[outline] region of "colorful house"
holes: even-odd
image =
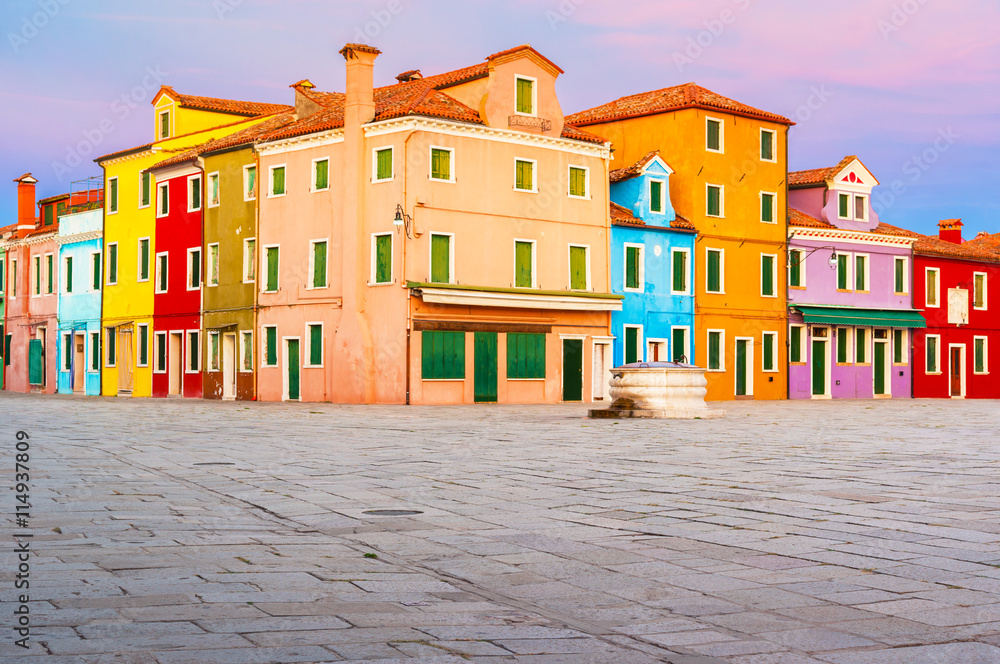
[[[787,397],[786,364],[787,300],[779,269],[785,262],[787,219],[786,192],[788,119],[748,106],[691,83],[630,96],[566,117],[567,122],[594,132],[610,141],[621,164],[632,165],[654,150],[667,155],[674,172],[670,179],[670,198],[675,211],[693,224],[698,233],[694,255],[695,329],[695,363],[707,369],[708,399],[783,399]]]
[[[623,294],[622,311],[611,314],[611,333],[614,339],[613,365],[645,361],[667,361],[688,362],[694,359],[694,312],[693,257],[695,249],[695,229],[690,222],[676,215],[671,204],[669,181],[673,171],[657,152],[652,152],[631,166],[610,172],[611,218],[611,291]]]
[[[1000,398],[1000,372],[990,370],[989,348],[1000,343],[1000,307],[990,306],[989,291],[1000,279],[1000,257],[995,240],[991,236],[979,237],[967,243],[962,240],[962,220],[950,219],[939,222],[939,236],[920,236],[914,247],[915,278],[913,292],[914,304],[922,310],[928,326],[916,334],[914,341],[914,396],[937,398]]]
[[[86,187],[72,194],[72,205],[60,217],[57,237],[60,284],[57,307],[59,336],[57,342],[58,372],[57,391],[62,394],[74,394],[99,395],[101,373],[101,259],[103,251],[103,191],[101,187],[101,179],[85,182]]]
[[[564,122],[554,88],[561,69],[527,45],[492,55],[483,64],[427,78],[414,71],[399,75],[396,85],[373,88],[373,69],[378,49],[350,43],[341,52],[347,63],[346,94],[318,92],[307,80],[295,85],[297,121],[259,144],[259,333],[258,398],[269,400],[407,403],[537,402],[590,401],[606,380],[609,312],[621,309],[621,297],[608,292],[608,144]]]
[[[912,392],[911,339],[912,331],[924,327],[924,318],[912,308],[912,248],[916,235],[881,222],[871,203],[871,194],[878,181],[857,157],[849,156],[833,167],[788,173],[789,241],[787,270],[789,317],[789,397],[794,399],[855,398],[909,398]]]
[[[103,342],[102,395],[152,396],[154,377],[152,338],[155,293],[154,262],[159,251],[157,243],[157,219],[170,213],[159,208],[160,204],[187,206],[187,191],[181,191],[188,183],[179,181],[160,194],[161,184],[154,181],[147,169],[177,153],[256,124],[269,115],[291,109],[283,105],[238,101],[181,94],[164,85],[151,102],[154,108],[153,141],[145,145],[109,154],[94,160],[104,168],[105,188]],[[193,324],[190,318],[184,324],[192,327],[169,327],[167,344],[176,343],[179,334],[180,346],[173,349],[176,358],[201,357],[200,320]],[[190,395],[200,392],[200,379],[190,374],[190,365],[186,365],[180,380]],[[167,267],[186,277],[186,259]],[[155,372],[163,376],[157,383],[169,383],[169,371]],[[171,393],[170,384],[161,390],[157,393]],[[185,251],[201,244],[200,238],[195,245],[182,247]]]
[[[16,234],[17,225],[13,224],[5,227],[0,227],[0,389],[4,388],[5,384],[4,380],[5,370],[10,362],[10,349],[11,337],[6,328],[6,304],[9,280],[8,273],[7,246],[10,239]]]

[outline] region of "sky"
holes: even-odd
[[[291,83],[307,77],[322,90],[344,90],[344,63],[338,52],[346,42],[366,42],[382,50],[375,69],[376,85],[391,84],[399,72],[417,68],[427,75],[479,63],[490,54],[527,42],[565,70],[556,87],[565,114],[586,109],[623,96],[693,81],[720,94],[796,121],[789,138],[790,170],[835,166],[844,155],[857,154],[880,182],[872,197],[882,221],[932,234],[939,219],[963,218],[967,240],[980,231],[1000,232],[1000,1],[988,0],[631,0],[7,0],[0,4],[0,167],[0,227],[16,220],[16,177],[30,170],[39,181],[38,198],[68,191],[73,180],[102,174],[93,157],[152,141],[154,126],[150,101],[162,83],[188,94],[292,104]]]

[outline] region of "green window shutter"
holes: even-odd
[[[761,221],[770,223],[774,222],[774,195],[770,194],[762,194],[761,199]]]
[[[837,362],[842,364],[849,362],[848,351],[848,334],[846,328],[837,328]]]
[[[720,151],[720,129],[721,125],[718,121],[708,120],[706,124],[706,149]]]
[[[516,182],[515,187],[520,190],[533,190],[533,163],[525,161],[516,160]]]
[[[116,366],[116,328],[107,328],[107,339],[106,346],[107,344],[108,364],[110,366]]]
[[[587,195],[586,188],[586,170],[582,168],[570,167],[570,195],[575,196],[583,197]]]
[[[709,186],[707,190],[707,214],[711,216],[721,216],[721,189],[716,186]]]
[[[48,294],[52,294],[54,289],[54,261],[52,255],[46,255],[46,268],[47,274],[46,291]]]
[[[450,161],[451,155],[451,151],[440,149],[432,149],[431,155],[432,159],[432,179],[451,180],[451,165]]]
[[[446,235],[431,235],[431,282],[436,283],[450,283],[450,264],[451,260],[450,251],[450,243],[451,237]]]
[[[637,247],[626,247],[626,264],[625,287],[632,289],[638,289],[640,286],[640,278],[639,274],[640,270],[640,249]]]
[[[587,251],[585,247],[570,246],[570,263],[571,279],[570,288],[573,290],[587,290]]]
[[[99,371],[100,367],[100,334],[90,334],[91,346],[91,371]]]
[[[323,288],[327,286],[326,280],[327,272],[327,242],[317,242],[313,244],[313,288]]]
[[[376,151],[377,160],[376,171],[376,179],[381,180],[393,179],[393,150],[390,148]]]
[[[326,189],[328,186],[328,179],[329,161],[327,160],[317,161],[315,167],[316,171],[315,176],[315,189],[318,190]]]
[[[635,363],[639,361],[639,341],[638,336],[639,332],[638,328],[632,327],[627,327],[624,329],[625,335],[625,364]]]
[[[115,178],[110,181],[110,202],[109,206],[111,212],[118,212],[118,180],[119,179]]]
[[[4,260],[0,260],[0,293],[4,292],[5,278],[5,270],[6,264]],[[2,334],[0,334],[0,337],[2,337]]]
[[[507,378],[512,379],[540,379],[545,378],[545,334],[507,333]]]
[[[250,332],[243,332],[243,369],[248,370],[253,370],[253,334]]]
[[[210,186],[209,199],[212,204],[216,204],[219,202],[220,194],[220,185],[219,174],[210,176]]]
[[[849,196],[845,194],[839,194],[839,218],[847,218],[849,215]]]
[[[721,261],[722,253],[719,251],[710,251],[707,252],[707,291],[712,292],[721,292]]]
[[[525,242],[515,241],[515,286],[522,288],[533,288],[532,264],[533,244],[530,242]]]
[[[148,206],[150,202],[150,174],[147,172],[143,172],[141,176],[141,206]]]
[[[256,166],[247,169],[247,185],[246,198],[253,198],[255,193],[256,179]]]
[[[789,361],[794,363],[802,361],[801,356],[801,332],[802,328],[794,327],[790,329],[790,356]]]
[[[108,267],[107,265],[109,283],[117,283],[117,266],[118,262],[117,257],[117,244],[109,245]]]
[[[47,205],[43,207],[44,213],[44,225],[52,225],[54,221],[54,209],[52,205]],[[116,181],[112,180],[112,184],[116,184]],[[115,208],[110,211],[115,211]]]
[[[902,330],[893,330],[893,363],[901,364],[904,362],[903,357],[903,336],[904,334]]]
[[[837,255],[837,290],[848,290],[848,255]]]
[[[158,265],[157,274],[158,286],[158,290],[162,292],[166,292],[168,288],[167,255],[157,257]]]
[[[310,337],[309,341],[310,347],[310,364],[316,366],[321,365],[323,357],[323,329],[321,325],[309,325],[309,331]]]
[[[708,339],[709,344],[708,353],[708,370],[717,370],[721,369],[721,332],[709,332]]]
[[[860,291],[864,291],[865,290],[866,274],[865,276],[866,263],[865,258],[861,256],[855,256],[855,290]]]
[[[933,337],[926,337],[926,373],[933,373],[937,372],[937,338]]]
[[[423,379],[465,379],[465,332],[423,331],[422,336],[422,361],[421,374]]]
[[[93,290],[99,290],[101,285],[101,254],[95,253],[92,257],[92,264]]]
[[[774,258],[771,256],[762,256],[761,265],[761,291],[763,296],[772,296],[775,294],[774,283]]]
[[[672,330],[671,337],[671,343],[672,349],[671,360],[674,362],[691,361],[687,356],[686,341],[687,331],[683,328],[677,328]]]
[[[662,189],[663,183],[659,181],[650,181],[649,185],[650,191],[650,210],[653,212],[659,213],[663,212],[663,191]]]
[[[768,131],[761,131],[761,159],[770,161],[774,159],[774,134]]]
[[[160,114],[160,139],[169,137],[169,112],[165,112]]]
[[[904,271],[905,261],[897,259],[894,260],[895,276],[895,293],[900,293],[904,292]]]
[[[268,247],[266,251],[267,259],[267,280],[266,291],[278,291],[278,273],[279,251],[279,247]]]
[[[867,358],[867,349],[866,330],[860,328],[856,330],[855,342],[856,346],[856,363],[864,363]]]
[[[191,281],[190,286],[193,288],[200,287],[201,281],[201,251],[191,252]]]
[[[34,273],[35,279],[34,294],[39,295],[41,294],[41,262],[39,257],[35,257],[34,262]]]
[[[210,270],[209,279],[211,284],[218,285],[219,281],[219,244],[209,245],[209,256]]]
[[[149,277],[149,239],[144,239],[140,241],[140,278],[146,281]]]
[[[196,210],[201,209],[202,196],[201,187],[201,177],[196,177],[190,181],[191,183],[191,204],[190,206],[192,210]]]
[[[268,366],[277,366],[277,344],[276,327],[267,327],[265,330],[265,338],[266,348],[265,359]]]
[[[392,236],[388,235],[376,236],[376,262],[375,279],[376,283],[390,283],[392,280]]]
[[[148,326],[140,326],[138,329],[138,364],[144,366],[148,364],[148,347],[149,343],[148,336]]]
[[[167,215],[169,211],[169,188],[165,186],[159,189],[160,193],[160,215]]]
[[[219,358],[220,344],[220,336],[218,332],[211,332],[209,335],[209,370],[218,370],[220,366]]]
[[[763,334],[763,369],[766,371],[770,371],[774,369],[774,345],[775,335],[767,334]]]
[[[687,253],[682,251],[672,251],[672,258],[673,277],[672,290],[675,292],[687,292],[687,287],[686,279],[687,277]]]
[[[195,372],[198,368],[200,355],[199,340],[198,334],[194,333],[188,335],[189,351],[189,369]]]
[[[983,307],[985,303],[985,275],[974,275],[974,292],[973,303],[975,307]]]
[[[975,358],[974,365],[974,372],[981,373],[985,372],[985,345],[986,343],[985,339],[975,339],[974,344],[974,354]]]
[[[72,293],[73,289],[73,257],[69,256],[66,260],[66,274],[65,293]]]
[[[517,112],[521,113],[530,114],[534,112],[533,107],[533,81],[517,78],[516,103]]]
[[[790,254],[789,281],[790,286],[797,287],[801,286],[801,272],[803,257],[802,251],[797,250],[793,250]]]
[[[272,170],[272,195],[280,195],[285,193],[285,167],[277,167]]]

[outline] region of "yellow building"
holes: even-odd
[[[151,102],[154,108],[153,142],[107,155],[94,160],[104,168],[105,201],[104,252],[98,278],[90,287],[103,289],[102,320],[103,329],[102,395],[150,396],[154,366],[151,350],[154,299],[157,213],[160,201],[155,180],[144,170],[175,153],[245,128],[273,114],[292,109],[285,105],[238,101],[180,94],[164,85]],[[198,194],[204,197],[204,186]]]
[[[566,117],[566,121],[612,141],[616,168],[630,166],[655,149],[674,170],[669,182],[671,201],[677,213],[693,222],[698,232],[695,265],[696,324],[695,363],[708,369],[708,400],[787,398],[787,307],[785,270],[787,221],[787,135],[791,120],[731,100],[692,83],[622,98]]]

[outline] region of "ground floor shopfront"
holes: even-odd
[[[253,307],[234,311],[205,311],[203,317],[203,336],[205,343],[204,371],[202,378],[204,399],[253,400],[255,396],[255,362],[256,358],[254,329],[255,325]]]
[[[84,394],[92,396],[101,395],[101,322],[96,319],[86,320],[60,321],[57,351],[59,365],[58,378],[58,394]]]
[[[55,316],[38,316],[22,315],[8,317],[5,321],[6,344],[5,355],[4,389],[17,392],[35,392],[51,394],[56,392],[58,381],[58,351],[57,342],[58,330]]]
[[[920,398],[979,398],[1000,399],[1000,372],[991,371],[989,354],[991,345],[1000,344],[1000,334],[996,330],[949,327],[921,329],[914,337],[914,396]]]
[[[699,308],[695,318],[697,340],[694,344],[695,365],[706,368],[706,378],[708,383],[706,400],[717,401],[750,399],[765,400],[785,399],[787,395],[786,366],[786,338],[787,314],[758,310],[736,311],[722,313]]]

